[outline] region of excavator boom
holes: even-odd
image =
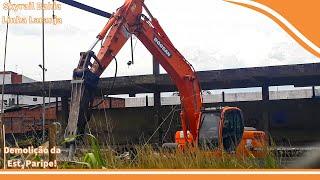
[[[183,131],[187,138],[187,131],[190,131],[193,137],[198,137],[198,131],[201,114],[202,104],[201,89],[195,71],[192,66],[179,52],[174,46],[156,19],[152,15],[144,3],[144,0],[126,0],[124,4],[113,14],[101,32],[97,35],[97,39],[94,44],[95,45],[102,40],[102,47],[96,56],[92,51],[94,45],[87,52],[81,53],[81,57],[78,66],[74,71],[73,75],[71,101],[69,118],[67,128],[65,133],[65,137],[71,137],[84,133],[85,126],[90,117],[89,108],[101,75],[112,61],[130,37],[134,35],[140,40],[167,72],[179,90],[182,108],[181,113],[181,119]],[[148,13],[148,17],[142,14],[143,8]],[[92,58],[95,62],[90,62]]]

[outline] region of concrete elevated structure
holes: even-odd
[[[261,87],[291,85],[302,87],[320,85],[320,64],[301,64],[299,65],[290,65],[280,66],[264,67],[248,68],[223,70],[203,71],[198,72],[198,76],[203,90],[226,89],[238,88]],[[167,74],[161,74],[159,75],[148,75],[125,77],[117,77],[115,85],[111,93],[112,95],[121,94],[155,93],[155,91],[166,92],[173,92],[177,89],[170,79]],[[42,96],[44,90],[48,95],[50,90],[51,97],[70,97],[71,85],[70,79],[65,81],[60,81],[46,82],[43,90],[43,86],[42,82],[15,84],[5,85],[5,92],[8,94],[14,94],[38,96]],[[110,88],[114,78],[102,78],[98,86],[97,96],[101,96],[101,92],[107,92]]]
[[[255,95],[260,98],[254,101],[232,102],[225,101],[225,97],[222,97],[220,102],[214,102],[205,106],[238,106],[244,110],[247,125],[252,125],[271,134],[275,134],[277,139],[284,137],[290,141],[297,140],[304,143],[307,138],[313,141],[320,140],[320,133],[318,130],[320,127],[320,115],[318,111],[320,104],[320,99],[316,98],[316,92],[314,88],[311,92],[312,96],[304,97],[301,99],[278,99],[274,100],[272,95],[269,91],[269,86],[279,86],[292,85],[298,87],[312,87],[320,85],[320,64],[306,64],[250,68],[219,70],[198,72],[198,76],[203,90],[227,89],[240,88],[261,87],[262,91],[260,95]],[[161,100],[158,96],[154,101],[158,101],[154,107],[141,107],[114,109],[108,110],[107,113],[103,111],[94,113],[97,120],[102,124],[107,125],[107,121],[116,124],[110,126],[115,127],[114,131],[102,127],[100,132],[96,132],[97,134],[102,133],[99,137],[118,134],[123,137],[128,141],[133,138],[132,142],[143,136],[143,139],[147,139],[172,110],[170,106],[161,106]],[[129,94],[132,98],[135,94],[146,93],[175,92],[176,88],[166,73],[157,75],[149,75],[125,77],[117,77],[114,88],[110,94],[114,95],[123,94]],[[70,80],[62,81],[46,82],[43,89],[42,82],[6,85],[5,92],[9,94],[40,96],[43,94],[49,94],[53,97],[61,97],[62,103],[62,110],[59,115],[59,120],[66,122],[68,115],[68,100],[70,96],[71,86]],[[101,78],[96,95],[101,97],[101,92],[107,93],[113,81],[113,78]],[[159,134],[167,134],[162,127]],[[180,125],[172,125],[174,130],[178,129]],[[172,138],[172,130],[166,137]],[[160,142],[164,139],[162,135],[159,135]],[[178,113],[175,113],[175,119],[178,119]]]

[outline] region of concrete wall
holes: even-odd
[[[21,108],[4,113],[4,117],[3,118],[5,126],[6,132],[8,134],[13,133],[18,134],[39,131],[43,130],[42,129],[42,106],[36,106],[34,107],[27,107]],[[46,124],[49,124],[57,119],[56,114],[55,105],[51,105],[51,106],[46,108]]]
[[[278,145],[300,145],[320,141],[320,111],[318,110],[320,106],[320,99],[297,99],[295,100],[276,100],[270,101],[268,105],[269,113],[269,131],[271,136]],[[98,137],[103,142],[109,142],[117,144],[126,144],[128,143],[141,144],[147,141],[157,128],[158,122],[155,121],[153,115],[153,107],[137,107],[133,108],[127,108],[103,110],[95,111],[92,119],[90,123],[90,131]],[[256,127],[259,131],[263,128],[262,115],[263,111],[268,111],[264,107],[262,101],[251,101],[247,102],[235,102],[208,104],[205,106],[236,106],[241,108],[244,113],[246,126]],[[160,111],[162,119],[166,119],[162,129],[162,134],[167,136],[163,140],[163,142],[172,142],[174,137],[176,130],[180,129],[179,110],[179,106],[162,106],[161,111]],[[150,142],[159,142],[158,134],[156,133]]]
[[[12,75],[11,77],[11,73],[2,74],[4,73],[2,71],[0,75],[1,85],[2,83],[3,76],[5,76],[5,79],[4,84],[11,84],[12,80],[11,79]]]
[[[279,144],[285,145],[294,144],[299,145],[313,142],[320,141],[320,114],[319,110],[320,104],[320,99],[296,99],[294,100],[276,100],[270,101],[266,109],[261,101],[246,102],[230,103],[220,104],[222,105],[237,106],[243,110],[245,118],[245,122],[246,126],[252,126],[258,129],[263,130],[262,114],[264,110],[269,112],[269,131],[272,138]]]
[[[271,100],[290,99],[298,99],[311,98],[313,95],[312,88],[307,88],[309,89],[288,90],[272,91],[269,92],[269,96]],[[253,101],[257,101],[262,100],[262,93],[260,92],[239,92],[237,93],[225,93],[225,102],[232,102]],[[141,97],[137,98],[126,98],[126,107],[141,107],[146,106],[146,97]],[[213,94],[209,95],[203,95],[203,102],[206,103],[215,103],[222,102],[223,100],[222,94]],[[175,105],[180,104],[180,100],[179,96],[169,96],[165,97],[161,97],[161,104],[164,105]],[[153,97],[148,97],[148,105],[151,106],[154,104]],[[316,89],[315,92],[316,95],[320,95],[320,89]]]
[[[22,76],[22,83],[27,83],[36,82],[36,80],[30,78],[23,75]]]

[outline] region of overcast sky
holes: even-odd
[[[289,64],[308,63],[318,62],[320,60],[304,49],[271,20],[255,11],[219,0],[183,0],[145,0],[147,5],[153,14],[158,20],[179,51],[192,63],[196,70],[208,70]],[[87,50],[105,24],[107,19],[64,5],[61,11],[54,12],[63,19],[63,24],[58,26],[46,25],[45,53],[47,73],[46,74],[47,80],[59,80],[70,79],[73,71],[79,61],[79,52]],[[16,71],[36,80],[41,80],[41,70],[37,65],[42,63],[41,38],[41,25],[31,25],[11,25],[9,31],[8,53],[7,60],[7,70]],[[148,74],[152,73],[152,56],[139,41],[135,49],[135,65],[129,68],[126,64],[131,59],[129,42],[117,56],[119,63],[119,76]],[[84,3],[109,12],[114,12],[116,8],[122,5],[125,0],[105,0],[101,1],[83,0],[77,0]],[[0,24],[0,45],[1,69],[2,71],[4,49],[5,25]],[[41,16],[41,11],[21,11],[16,13],[12,12],[12,16]],[[114,64],[111,65],[102,76],[114,76]],[[1,4],[0,16],[5,16],[7,12],[2,9],[2,4],[7,0],[0,0]],[[12,0],[13,3],[19,3],[26,2],[26,0]],[[45,16],[52,17],[52,11],[47,11]]]

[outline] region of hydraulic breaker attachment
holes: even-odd
[[[65,132],[64,137],[69,143],[70,146],[70,150],[74,148],[75,141],[82,138],[80,138],[85,132],[85,128],[87,123],[90,119],[91,114],[89,108],[94,96],[97,86],[99,80],[98,76],[91,72],[89,68],[92,64],[90,61],[91,58],[95,56],[93,52],[91,51],[85,53],[81,53],[81,56],[78,67],[74,70],[73,75],[71,96],[70,110],[67,127]]]

